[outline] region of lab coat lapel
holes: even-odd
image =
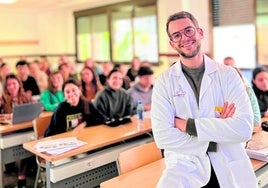
[[[199,97],[199,101],[201,101],[205,94],[208,89],[213,82],[212,76],[214,72],[215,72],[217,68],[215,63],[211,59],[206,56],[204,56],[205,68],[205,72],[203,76],[201,85]]]
[[[174,64],[171,70],[171,74],[173,75],[176,80],[175,91],[175,95],[178,95],[182,93],[183,93],[185,97],[185,95],[191,95],[189,96],[194,97],[194,94],[191,87],[186,78],[183,72],[182,71],[181,65],[178,60],[178,62],[175,64]]]

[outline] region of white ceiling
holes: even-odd
[[[17,0],[15,3],[11,4],[0,4],[0,8],[8,9],[11,10],[15,10],[19,9],[24,10],[47,10],[64,8],[79,9],[85,9],[91,7],[96,7],[109,4],[125,1],[128,1],[126,0]]]

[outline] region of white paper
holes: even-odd
[[[45,141],[38,142],[35,146],[36,150],[39,152],[47,153],[53,155],[58,155],[71,150],[82,146],[88,143],[79,140],[78,141],[76,137],[70,137],[66,138],[62,138],[53,140]]]

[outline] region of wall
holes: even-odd
[[[14,66],[17,61],[19,57],[9,57],[11,56],[18,55],[51,54],[75,54],[74,27],[74,21],[72,11],[64,9],[53,10],[45,11],[26,11],[18,10],[10,11],[5,9],[1,10],[0,19],[1,26],[0,37],[0,56],[4,57],[4,60],[10,64],[14,71]],[[58,57],[50,58],[53,64],[57,61]],[[29,62],[30,61],[39,57],[38,56],[28,58]]]
[[[0,57],[21,54],[75,54],[75,40],[74,36],[75,32],[74,24],[73,11],[78,9],[75,7],[71,9],[64,8],[44,11],[31,10],[33,11],[1,10],[0,19],[1,26],[0,37]],[[208,8],[209,0],[158,0],[158,11],[159,51],[160,54],[175,54],[175,52],[170,48],[165,30],[165,23],[168,16],[179,11],[184,10],[192,12],[197,18],[202,28],[205,30],[205,38],[203,44],[203,48],[205,52],[210,53],[211,49],[210,41],[211,35],[209,35],[209,13]],[[156,74],[167,68],[169,64],[177,60],[177,57],[169,57],[161,56],[160,59],[162,63],[159,67],[155,67]],[[21,44],[1,45],[2,42],[7,40],[12,41],[20,41],[25,42]],[[18,57],[13,58],[3,58],[13,66],[16,61],[17,61]],[[57,58],[50,59],[53,64],[57,62]],[[92,4],[88,6],[84,6],[83,9],[89,8]],[[122,0],[114,0],[113,2],[124,1]],[[30,60],[38,57],[31,57]],[[27,41],[33,43],[26,44]]]
[[[160,46],[159,53],[162,54],[176,54],[176,52],[170,47],[169,43],[169,39],[166,33],[166,21],[169,16],[173,14],[182,10],[191,12],[197,19],[199,23],[200,28],[204,29],[204,34],[205,36],[203,40],[202,47],[204,51],[209,54],[212,54],[212,46],[210,45],[212,40],[212,34],[210,33],[211,29],[209,23],[209,0],[198,0],[200,1],[192,0],[158,0],[158,17],[159,23],[158,21],[159,39],[159,48]],[[163,71],[164,69],[168,68],[170,64],[171,64],[175,61],[177,61],[178,57],[174,56],[167,57],[161,56],[162,65],[155,70],[156,75]]]

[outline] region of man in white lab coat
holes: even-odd
[[[170,39],[170,44],[178,53],[180,57],[178,61],[165,71],[156,79],[152,97],[152,106],[151,113],[153,133],[156,142],[159,148],[164,149],[166,168],[158,183],[158,188],[196,188],[203,187],[244,188],[252,188],[257,187],[257,181],[249,158],[242,143],[248,141],[251,137],[253,126],[253,114],[249,99],[241,79],[237,73],[233,68],[217,63],[201,52],[201,41],[204,37],[203,32],[195,18],[189,12],[179,12],[169,17],[166,30]]]

